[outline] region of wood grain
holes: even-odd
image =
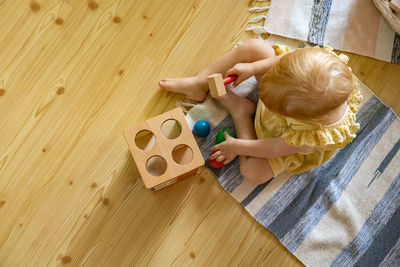
[[[124,129],[174,108],[176,101],[183,96],[167,93],[159,89],[157,83],[160,78],[193,75],[231,49],[238,41],[252,38],[245,33],[249,1],[173,0],[98,0],[94,1],[72,0],[53,0],[19,1],[8,0],[0,2],[0,177],[0,262],[4,266],[50,266],[68,264],[72,266],[164,266],[168,265],[229,266],[301,265],[269,232],[262,227],[221,187],[213,176],[205,168],[200,174],[157,192],[145,189],[122,134]],[[400,110],[400,66],[351,54],[350,64],[355,72],[379,97],[399,114]]]

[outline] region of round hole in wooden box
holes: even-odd
[[[172,152],[172,156],[175,162],[181,165],[183,165],[187,164],[192,161],[193,157],[193,153],[192,149],[188,146],[184,144],[180,144],[174,148]]]
[[[146,169],[149,174],[153,176],[160,176],[165,173],[165,172],[167,168],[167,164],[166,160],[163,157],[156,155],[149,158],[146,163]]]
[[[161,132],[163,136],[169,139],[175,139],[179,137],[182,131],[182,127],[180,123],[176,120],[172,119],[167,119],[161,126]]]
[[[135,143],[138,148],[142,150],[147,151],[151,150],[154,146],[156,142],[156,138],[152,131],[147,130],[143,130],[139,132],[138,132],[135,137]]]

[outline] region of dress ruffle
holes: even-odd
[[[360,87],[358,82],[356,79],[357,87],[354,91],[353,89],[352,93],[349,96],[347,101],[349,106],[351,110],[354,114],[356,113],[359,106],[361,105],[363,97],[360,91]]]
[[[291,51],[288,46],[282,45],[272,45],[272,47],[274,50],[276,55],[280,55],[288,53],[292,52]]]
[[[281,135],[285,132],[288,128],[287,122],[285,118],[275,114],[273,116],[273,122],[275,127],[274,127],[277,132]]]
[[[340,148],[344,147],[347,143],[351,142],[356,136],[355,132],[359,129],[360,125],[355,122],[355,116],[352,112],[348,112],[342,120],[338,124],[333,127],[318,129],[290,129],[284,132],[282,136],[288,144],[296,146],[301,146],[305,145],[311,147],[319,146],[324,147],[330,145],[336,148]]]
[[[342,119],[338,122],[334,124],[323,127],[320,129],[292,129],[289,127],[282,135],[287,143],[296,146],[301,146],[305,145],[310,147],[317,146],[324,147],[329,145],[333,148],[342,148],[356,137],[356,131],[361,127],[356,121],[356,112],[362,101],[362,96],[358,88],[349,95],[348,102],[348,109]],[[284,125],[281,121],[279,124]]]

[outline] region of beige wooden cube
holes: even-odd
[[[208,84],[210,91],[211,96],[215,98],[215,97],[219,97],[226,94],[226,91],[224,83],[222,76],[222,74],[214,74],[207,77]]]
[[[197,173],[200,167],[204,165],[204,160],[198,146],[181,109],[177,108],[169,111],[130,128],[124,131],[124,135],[146,188],[154,190],[158,190]]]

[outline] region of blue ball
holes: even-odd
[[[207,137],[210,132],[210,124],[206,121],[204,120],[200,120],[195,123],[195,124],[192,131],[194,135],[195,135],[202,138]]]

